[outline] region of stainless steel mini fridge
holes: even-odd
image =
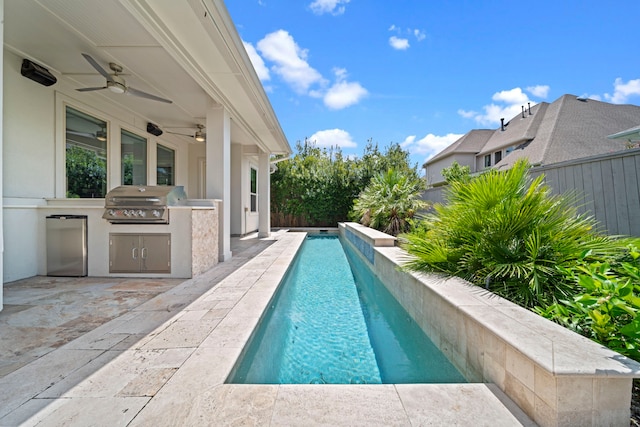
[[[52,215],[46,217],[46,239],[47,261],[47,276],[72,276],[76,277],[87,276],[88,271],[87,252],[87,216],[83,215]]]

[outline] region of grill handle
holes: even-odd
[[[114,203],[129,202],[138,202],[142,201],[149,202],[161,202],[160,198],[152,197],[143,198],[137,197],[111,197],[109,200]]]

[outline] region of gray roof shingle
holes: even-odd
[[[530,164],[549,164],[617,151],[625,149],[625,141],[618,139],[611,139],[606,137],[637,126],[640,121],[640,106],[625,104],[614,104],[588,99],[578,98],[574,95],[566,94],[551,103],[543,102],[531,107],[531,116],[526,110],[524,119],[520,113],[511,119],[503,132],[500,128],[493,130],[473,130],[468,133],[428,161],[425,166],[437,160],[456,153],[474,153],[479,156],[516,145],[516,149],[502,159],[495,167],[508,169],[518,158],[527,158]]]

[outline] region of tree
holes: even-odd
[[[409,176],[418,178],[417,165],[413,168],[409,165],[409,153],[405,151],[397,144],[392,144],[383,153],[369,140],[361,157],[345,157],[339,147],[319,148],[312,141],[306,140],[296,144],[296,155],[290,159],[277,163],[278,170],[271,175],[272,226],[335,226],[338,222],[348,220],[354,201],[371,180],[374,175],[390,168],[405,172]]]
[[[67,195],[70,198],[76,198],[80,197],[87,198],[104,197],[106,193],[106,159],[99,156],[95,151],[89,150],[76,146],[69,146],[66,150]]]
[[[471,170],[468,165],[464,166],[459,165],[457,161],[454,160],[450,167],[442,169],[442,175],[449,184],[453,182],[461,182],[466,183],[470,181],[471,177]]]
[[[424,181],[420,179],[397,171],[392,168],[383,173],[379,173],[373,177],[369,184],[354,203],[353,214],[362,224],[395,236],[408,230],[410,219],[421,209],[426,208],[427,204],[419,198],[424,187]]]

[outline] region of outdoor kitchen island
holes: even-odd
[[[37,207],[43,228],[37,234],[43,239],[40,247],[38,274],[47,275],[47,267],[45,217],[53,215],[87,215],[88,275],[100,277],[146,277],[191,278],[203,273],[218,263],[218,207],[219,201],[207,199],[187,199],[175,206],[168,206],[168,223],[112,223],[102,218],[105,211],[105,199],[48,199],[46,205]],[[168,269],[146,271],[143,265],[140,269],[116,268],[110,264],[110,251],[113,258],[112,242],[121,240],[140,241],[140,248],[134,247],[127,250],[134,259],[166,255],[166,261],[160,260]],[[158,266],[157,260],[150,259],[150,264]]]

